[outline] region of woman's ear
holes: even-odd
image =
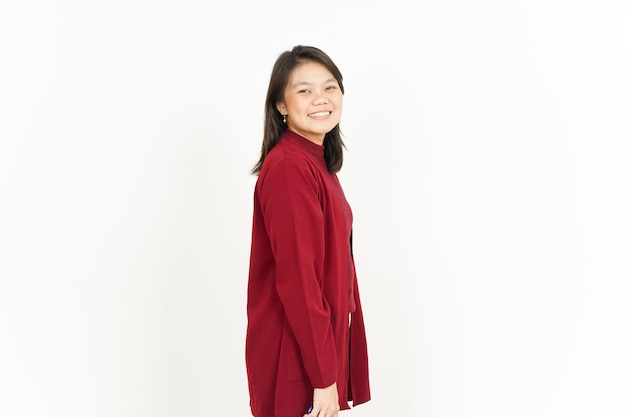
[[[282,102],[277,102],[276,105],[276,107],[280,114],[281,114],[284,116],[288,115],[287,114],[287,109],[284,103]]]

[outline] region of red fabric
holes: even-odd
[[[303,415],[312,401],[313,387],[324,388],[337,381],[340,409],[347,409],[349,399],[356,405],[370,400],[366,339],[350,241],[352,226],[352,214],[336,175],[329,174],[324,160],[323,147],[287,130],[279,142],[266,157],[255,188],[252,240],[248,289],[246,357],[252,414],[256,417],[294,417]],[[352,325],[348,326],[348,313],[352,311]]]

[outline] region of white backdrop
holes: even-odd
[[[275,57],[299,43],[323,48],[344,72],[346,92],[342,125],[348,150],[340,177],[355,214],[355,252],[370,346],[372,402],[342,414],[349,416],[497,417],[626,415],[626,307],[624,301],[626,237],[626,5],[622,1],[533,0],[524,2],[472,1],[242,1],[10,1],[0,5],[0,416],[166,417],[249,416],[244,358],[245,300],[254,178],[248,174],[260,150],[265,89]]]

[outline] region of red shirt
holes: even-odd
[[[337,382],[340,409],[349,409],[348,400],[357,405],[370,400],[366,339],[351,246],[352,214],[336,175],[329,173],[324,158],[324,148],[288,130],[266,157],[255,188],[252,239],[248,289],[246,357],[252,414],[256,417],[292,417],[304,415],[312,401],[313,388],[323,388]],[[348,316],[352,311],[352,322],[349,327]]]

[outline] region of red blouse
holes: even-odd
[[[248,288],[246,358],[252,415],[256,417],[288,417],[303,416],[312,401],[313,388],[323,388],[337,382],[340,409],[349,409],[348,400],[357,405],[370,399],[366,338],[351,247],[352,214],[336,175],[329,173],[324,158],[324,148],[288,130],[265,159],[255,189],[252,240]],[[352,312],[351,326],[347,320]]]

